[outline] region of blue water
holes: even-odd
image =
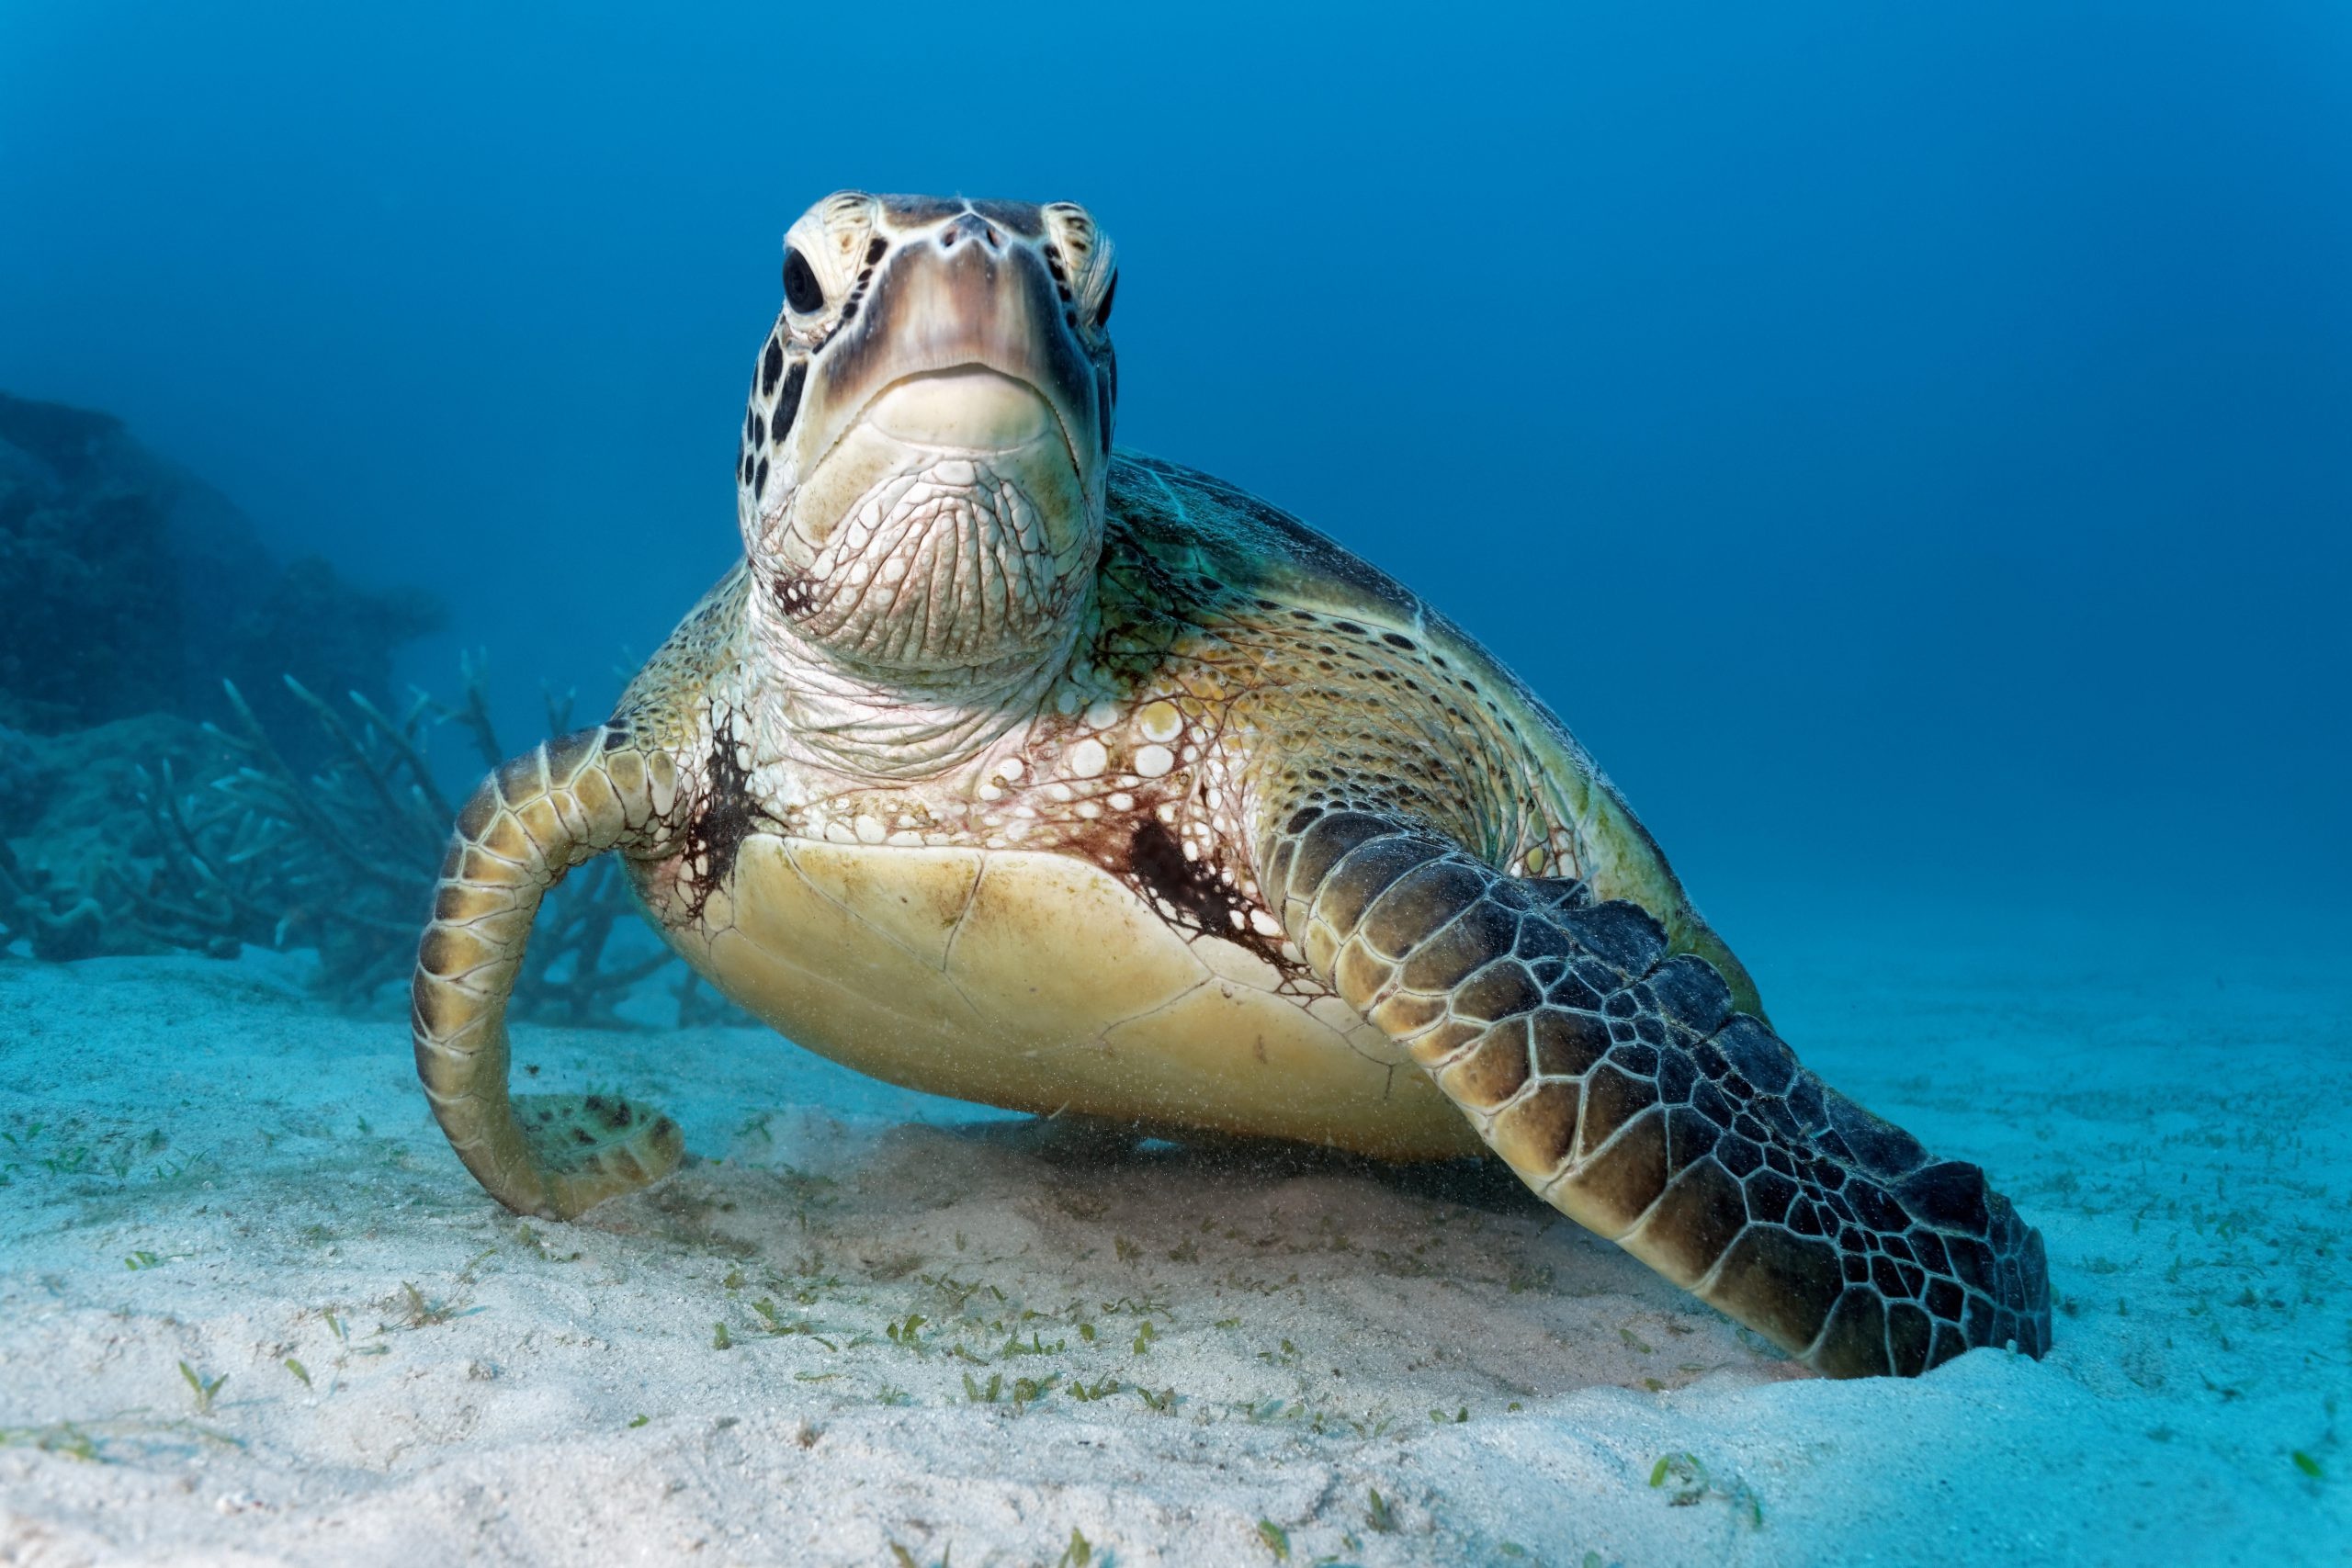
[[[601,702],[736,551],[729,471],[743,384],[775,302],[779,235],[808,201],[842,185],[1082,200],[1121,244],[1122,440],[1240,480],[1336,535],[1465,621],[1549,697],[1622,784],[1708,904],[1764,911],[1792,885],[2073,899],[2329,900],[2352,864],[2344,795],[2352,615],[2352,17],[2335,5],[1476,8],[1094,7],[570,7],[35,5],[0,6],[0,388],[107,409],[237,499],[284,549],[320,548],[364,582],[427,582],[450,604],[448,631],[410,650],[404,673],[446,690],[458,647],[488,647],[521,731],[540,676]]]

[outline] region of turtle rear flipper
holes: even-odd
[[[548,743],[505,764],[482,784],[460,815],[436,889],[434,917],[423,934],[412,989],[413,1036],[418,1069],[436,1118],[462,1160],[492,1196],[514,1212],[569,1220],[605,1200],[669,1174],[683,1156],[683,1136],[670,1119],[610,1095],[508,1097],[509,1047],[503,1015],[533,920],[546,892],[571,869],[608,850],[647,841],[674,803],[678,779],[667,754],[637,750],[622,731],[600,726]]]
[[[1262,884],[1315,973],[1410,1052],[1529,1186],[1559,1209],[1826,1374],[1917,1374],[1973,1347],[2009,1345],[2038,1357],[2051,1346],[2050,1294],[2041,1239],[1972,1165],[1933,1159],[1915,1139],[1822,1084],[1758,1016],[1734,1010],[1732,987],[1695,953],[1673,954],[1660,922],[1629,901],[1576,906],[1484,864],[1441,832],[1393,814],[1301,810],[1264,846]]]

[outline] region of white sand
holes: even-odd
[[[702,1163],[572,1227],[519,1224],[490,1203],[447,1153],[414,1088],[401,1014],[335,1015],[304,996],[300,956],[1,963],[0,1562],[786,1562],[1056,1563],[1081,1531],[1098,1563],[1271,1564],[1278,1529],[1294,1563],[2352,1562],[2352,1461],[2335,1396],[2352,1382],[2352,1041],[2344,964],[2215,957],[2202,942],[2052,940],[1908,951],[1889,930],[1846,937],[1791,928],[1778,953],[1750,952],[1783,1030],[1828,1077],[1944,1151],[1983,1161],[2045,1233],[2064,1314],[2047,1362],[1978,1351],[1917,1382],[1814,1381],[1498,1179],[1460,1171],[1393,1173],[1306,1155],[1119,1154],[851,1077],[758,1031],[524,1032],[538,1088],[609,1084],[677,1113]],[[1690,1453],[1711,1483],[1684,1506],[1653,1465]],[[225,1381],[202,1416],[178,1364]],[[1052,1378],[1048,1393],[1015,1404],[1016,1380]]]

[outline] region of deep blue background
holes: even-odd
[[[1423,590],[1539,686],[1609,767],[1736,942],[1794,891],[1871,900],[1983,896],[2061,912],[2135,904],[2222,926],[2275,901],[2342,907],[2352,630],[2352,10],[2338,5],[1383,7],[874,6],[362,6],[0,2],[0,388],[106,408],[241,501],[281,548],[318,547],[365,581],[428,581],[449,601],[453,628],[407,671],[447,691],[458,645],[487,645],[518,716],[544,675],[599,705],[735,553],[730,467],[741,395],[775,301],[779,236],[806,204],[842,185],[1085,201],[1121,244],[1122,440],[1223,473],[1286,505]]]

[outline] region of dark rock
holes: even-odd
[[[359,692],[381,707],[389,707],[393,652],[399,646],[441,626],[439,604],[420,591],[371,593],[345,581],[324,559],[310,556],[290,562],[256,603],[231,624],[217,653],[217,673],[235,682],[259,721],[291,763],[302,768],[322,758],[328,740],[313,716],[283,683],[290,673],[313,694],[340,705],[346,693]],[[197,697],[195,711],[211,716],[220,701],[217,675]]]
[[[322,760],[329,739],[281,682],[288,673],[331,702],[355,691],[387,705],[394,650],[440,624],[439,606],[422,592],[372,592],[344,581],[323,558],[306,558],[283,567],[269,556],[249,521],[217,491],[141,448],[111,415],[0,394],[0,725],[58,733],[155,710],[207,720],[225,716],[220,682],[235,679],[273,741],[297,768]]]
[[[73,728],[176,705],[185,690],[176,564],[166,542],[167,502],[141,474],[119,423],[107,416],[0,397],[0,723],[40,732]]]

